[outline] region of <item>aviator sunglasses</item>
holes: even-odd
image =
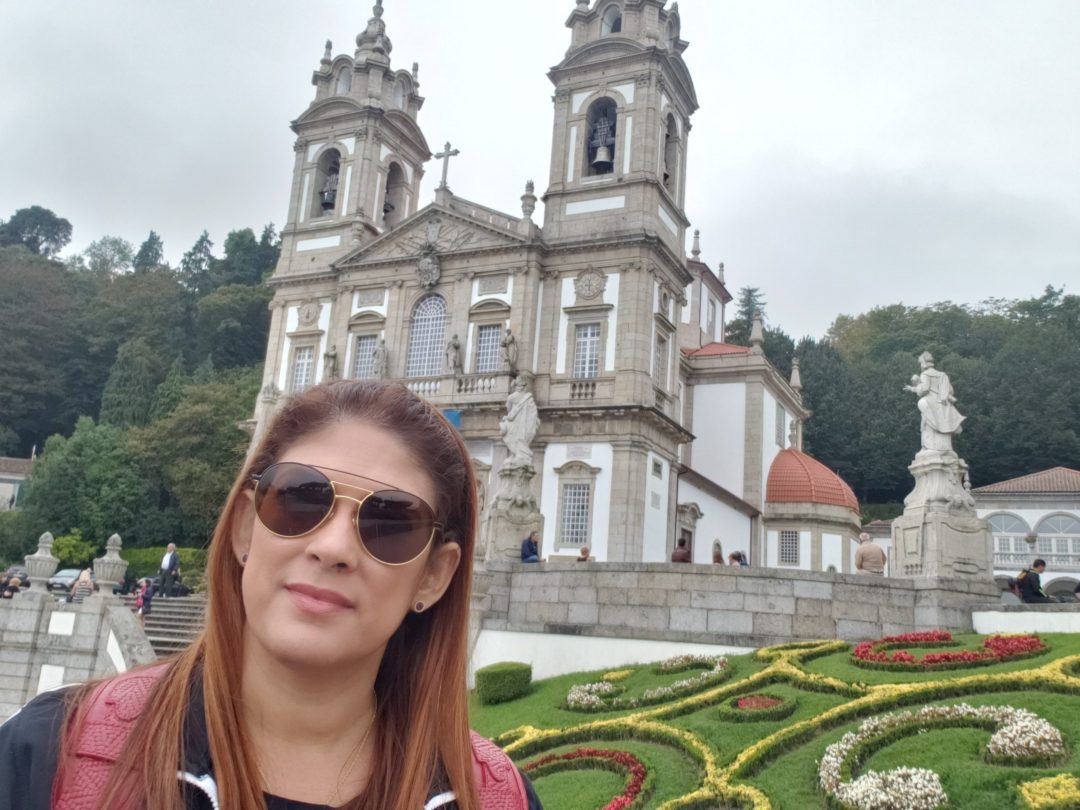
[[[358,505],[354,521],[362,547],[374,560],[387,565],[405,565],[419,557],[443,528],[443,524],[435,521],[433,509],[417,495],[395,489],[373,490],[332,480],[318,468],[295,462],[279,462],[252,476],[255,486],[255,512],[261,524],[274,535],[285,538],[300,538],[315,531],[331,516],[338,498],[352,501]]]

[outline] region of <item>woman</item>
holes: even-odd
[[[153,581],[148,577],[141,580],[135,602],[136,610],[140,625],[145,628],[145,617],[151,613],[152,609],[152,601],[154,594],[154,590]]]
[[[93,593],[94,585],[91,574],[90,569],[83,569],[69,590],[70,601],[76,603],[82,603],[85,599]]]
[[[166,663],[108,681],[68,690],[69,716],[54,780],[47,751],[63,698],[40,696],[0,729],[0,783],[19,789],[14,773],[30,774],[29,795],[16,797],[12,805],[29,810],[55,808],[120,807],[303,810],[340,806],[370,810],[540,808],[529,787],[501,752],[468,732],[465,677],[469,597],[476,517],[475,486],[468,450],[440,413],[398,384],[343,381],[315,387],[285,403],[233,486],[209,547],[206,628],[191,647]]]

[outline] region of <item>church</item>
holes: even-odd
[[[399,381],[440,408],[463,435],[473,456],[484,517],[478,554],[513,559],[522,537],[537,529],[542,559],[575,558],[585,546],[595,561],[665,562],[681,540],[695,563],[712,563],[740,550],[752,565],[851,572],[860,511],[853,492],[837,475],[801,451],[801,427],[810,414],[801,401],[798,367],[787,380],[765,359],[760,320],[747,347],[724,343],[726,290],[721,263],[715,271],[702,259],[696,233],[687,256],[687,146],[698,97],[686,64],[678,4],[658,0],[579,0],[568,16],[569,50],[548,75],[554,87],[551,154],[541,223],[534,220],[537,190],[522,178],[521,212],[505,212],[453,195],[447,181],[452,145],[430,146],[421,127],[417,69],[394,69],[381,0],[351,54],[334,54],[330,43],[313,77],[314,99],[295,121],[294,169],[279,264],[269,282],[275,291],[262,390],[254,413],[256,442],[281,397],[333,378],[381,378]],[[501,426],[513,395],[535,404],[535,423],[524,448],[528,462],[512,466]],[[442,174],[433,202],[421,204],[419,184],[428,167]]]

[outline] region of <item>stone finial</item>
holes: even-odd
[[[111,593],[111,586],[106,590],[104,586],[110,586],[122,582],[129,563],[118,555],[122,547],[122,541],[119,535],[115,533],[108,538],[106,545],[106,552],[104,556],[93,560],[95,577],[99,585],[103,586],[104,593]]]
[[[44,532],[39,538],[37,551],[33,554],[25,556],[24,561],[32,583],[37,582],[43,584],[52,576],[58,566],[59,560],[50,553],[54,542],[54,536],[49,532]]]
[[[576,5],[578,9],[583,10],[588,10],[589,0],[576,0]]]
[[[792,369],[789,383],[791,388],[801,397],[802,383],[801,385],[800,361],[797,357],[792,360]]]
[[[357,48],[355,54],[357,60],[365,60],[374,57],[378,57],[377,61],[388,63],[388,58],[392,48],[392,43],[386,35],[386,24],[381,18],[383,13],[382,0],[377,0],[372,10],[373,16],[369,19],[366,29],[356,36],[356,42]]]
[[[321,61],[321,65],[328,66],[332,63],[332,40],[326,39],[324,53]]]
[[[373,8],[373,14],[375,18],[381,18],[383,13],[382,0],[376,0],[375,4]]]
[[[525,188],[525,192],[521,197],[522,209],[523,215],[525,219],[530,219],[536,207],[537,198],[534,192],[534,184],[532,180],[527,180]]]
[[[411,73],[414,83],[418,84],[419,63],[414,61],[412,64]]]
[[[793,419],[790,426],[788,440],[788,446],[793,449],[800,450],[801,452],[801,438],[800,423],[798,419]]]
[[[762,315],[760,310],[755,310],[752,325],[750,336],[750,353],[754,355],[764,355],[764,348],[763,350],[764,340]]]
[[[717,270],[717,275],[720,281],[723,282],[725,281],[725,266],[723,262],[719,262]]]
[[[699,260],[701,252],[700,247],[700,230],[695,228],[693,235],[693,240],[692,244],[691,255],[695,260]]]

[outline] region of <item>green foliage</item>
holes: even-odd
[[[500,662],[478,669],[475,674],[477,695],[482,704],[490,704],[511,701],[528,693],[532,678],[532,667],[528,664],[516,662]]]
[[[20,245],[37,255],[48,257],[56,256],[70,241],[72,233],[72,224],[48,209],[35,205],[28,208],[19,209],[6,221],[0,221],[0,247]]]
[[[160,237],[155,231],[151,230],[147,238],[141,245],[132,262],[135,271],[145,271],[159,267],[164,263],[164,254],[163,243]]]
[[[160,570],[160,565],[168,544],[140,548],[123,548],[120,556],[130,564],[125,575],[129,578],[137,579],[157,576]],[[183,582],[195,591],[204,591],[205,574],[208,552],[207,548],[198,548],[178,546],[176,550],[180,560],[180,569]]]
[[[28,516],[24,510],[12,510],[0,512],[0,568],[5,568],[10,565],[23,562],[23,558],[36,549],[36,537],[30,531],[28,523]]]
[[[191,249],[185,253],[181,260],[179,272],[182,283],[188,291],[200,296],[207,294],[212,290],[211,277],[211,268],[215,260],[212,251],[213,244],[209,237],[208,232],[204,230]]]
[[[19,442],[18,434],[12,429],[4,424],[0,423],[0,455],[7,455],[14,452]]]
[[[84,568],[89,567],[98,549],[88,541],[84,540],[80,529],[76,528],[68,533],[55,538],[51,553],[59,560],[59,568],[73,567]]]
[[[143,338],[135,338],[121,345],[103,392],[100,419],[101,423],[122,428],[147,424],[154,396],[162,371],[158,355]]]
[[[156,421],[169,415],[183,399],[185,388],[189,381],[182,354],[177,356],[165,377],[155,390],[150,408],[149,417],[151,421]]]
[[[132,265],[134,249],[131,243],[119,237],[106,235],[91,243],[83,252],[81,265],[91,272],[100,276],[108,277],[126,272]]]
[[[260,239],[256,240],[254,233],[250,228],[229,232],[224,244],[225,257],[212,262],[210,270],[211,279],[215,287],[233,284],[246,285],[256,285],[262,282],[273,270],[279,254],[279,245],[272,225],[268,225],[263,231]]]
[[[196,336],[197,356],[211,357],[215,368],[221,369],[252,365],[261,361],[265,354],[270,321],[269,303],[274,293],[265,283],[254,286],[230,284],[219,288],[199,300],[197,305]]]

